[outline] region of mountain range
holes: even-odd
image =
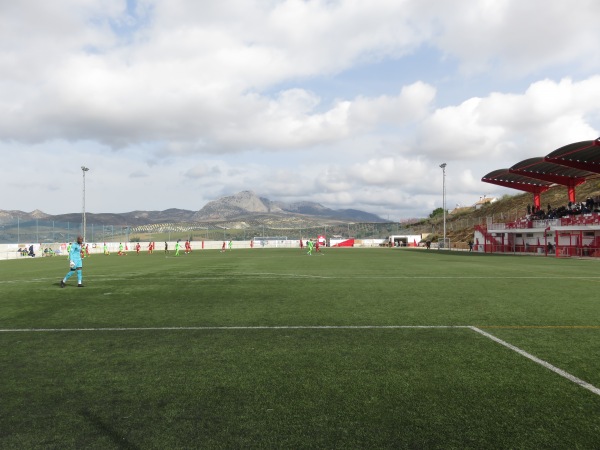
[[[234,195],[223,197],[208,203],[198,211],[178,209],[169,209],[162,211],[135,211],[124,213],[86,213],[86,222],[101,225],[128,225],[132,226],[161,223],[220,222],[238,221],[242,220],[256,223],[284,221],[305,220],[328,222],[387,222],[375,214],[353,209],[346,209],[336,210],[328,208],[316,202],[304,201],[292,203],[273,201],[257,195],[251,191],[243,191]],[[51,215],[38,210],[28,213],[20,211],[8,211],[0,210],[0,223],[14,222],[18,219],[24,221],[39,220],[65,222],[81,222],[81,212],[57,215]]]

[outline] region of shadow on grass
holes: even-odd
[[[127,438],[118,432],[112,427],[106,423],[99,417],[94,414],[90,411],[86,409],[81,411],[82,416],[84,417],[93,425],[105,435],[109,437],[119,448],[126,449],[137,450],[141,448],[132,443],[127,440]]]

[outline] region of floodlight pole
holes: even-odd
[[[442,168],[443,174],[443,245],[445,249],[446,241],[446,198],[445,173],[445,169],[447,165],[446,163],[442,163],[439,167]]]
[[[80,166],[83,174],[83,194],[82,215],[82,234],[83,242],[86,242],[86,216],[85,201],[86,197],[85,190],[85,175],[88,170],[90,169],[84,166]]]

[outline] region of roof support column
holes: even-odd
[[[541,207],[541,197],[540,193],[534,193],[534,204],[537,212]]]
[[[570,202],[575,203],[575,186],[573,185],[569,185],[568,188],[568,197]]]

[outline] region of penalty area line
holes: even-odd
[[[553,372],[580,386],[588,390],[597,395],[600,395],[600,389],[589,383],[533,355],[501,339],[474,326],[470,326],[469,328],[495,342],[508,348]]]

